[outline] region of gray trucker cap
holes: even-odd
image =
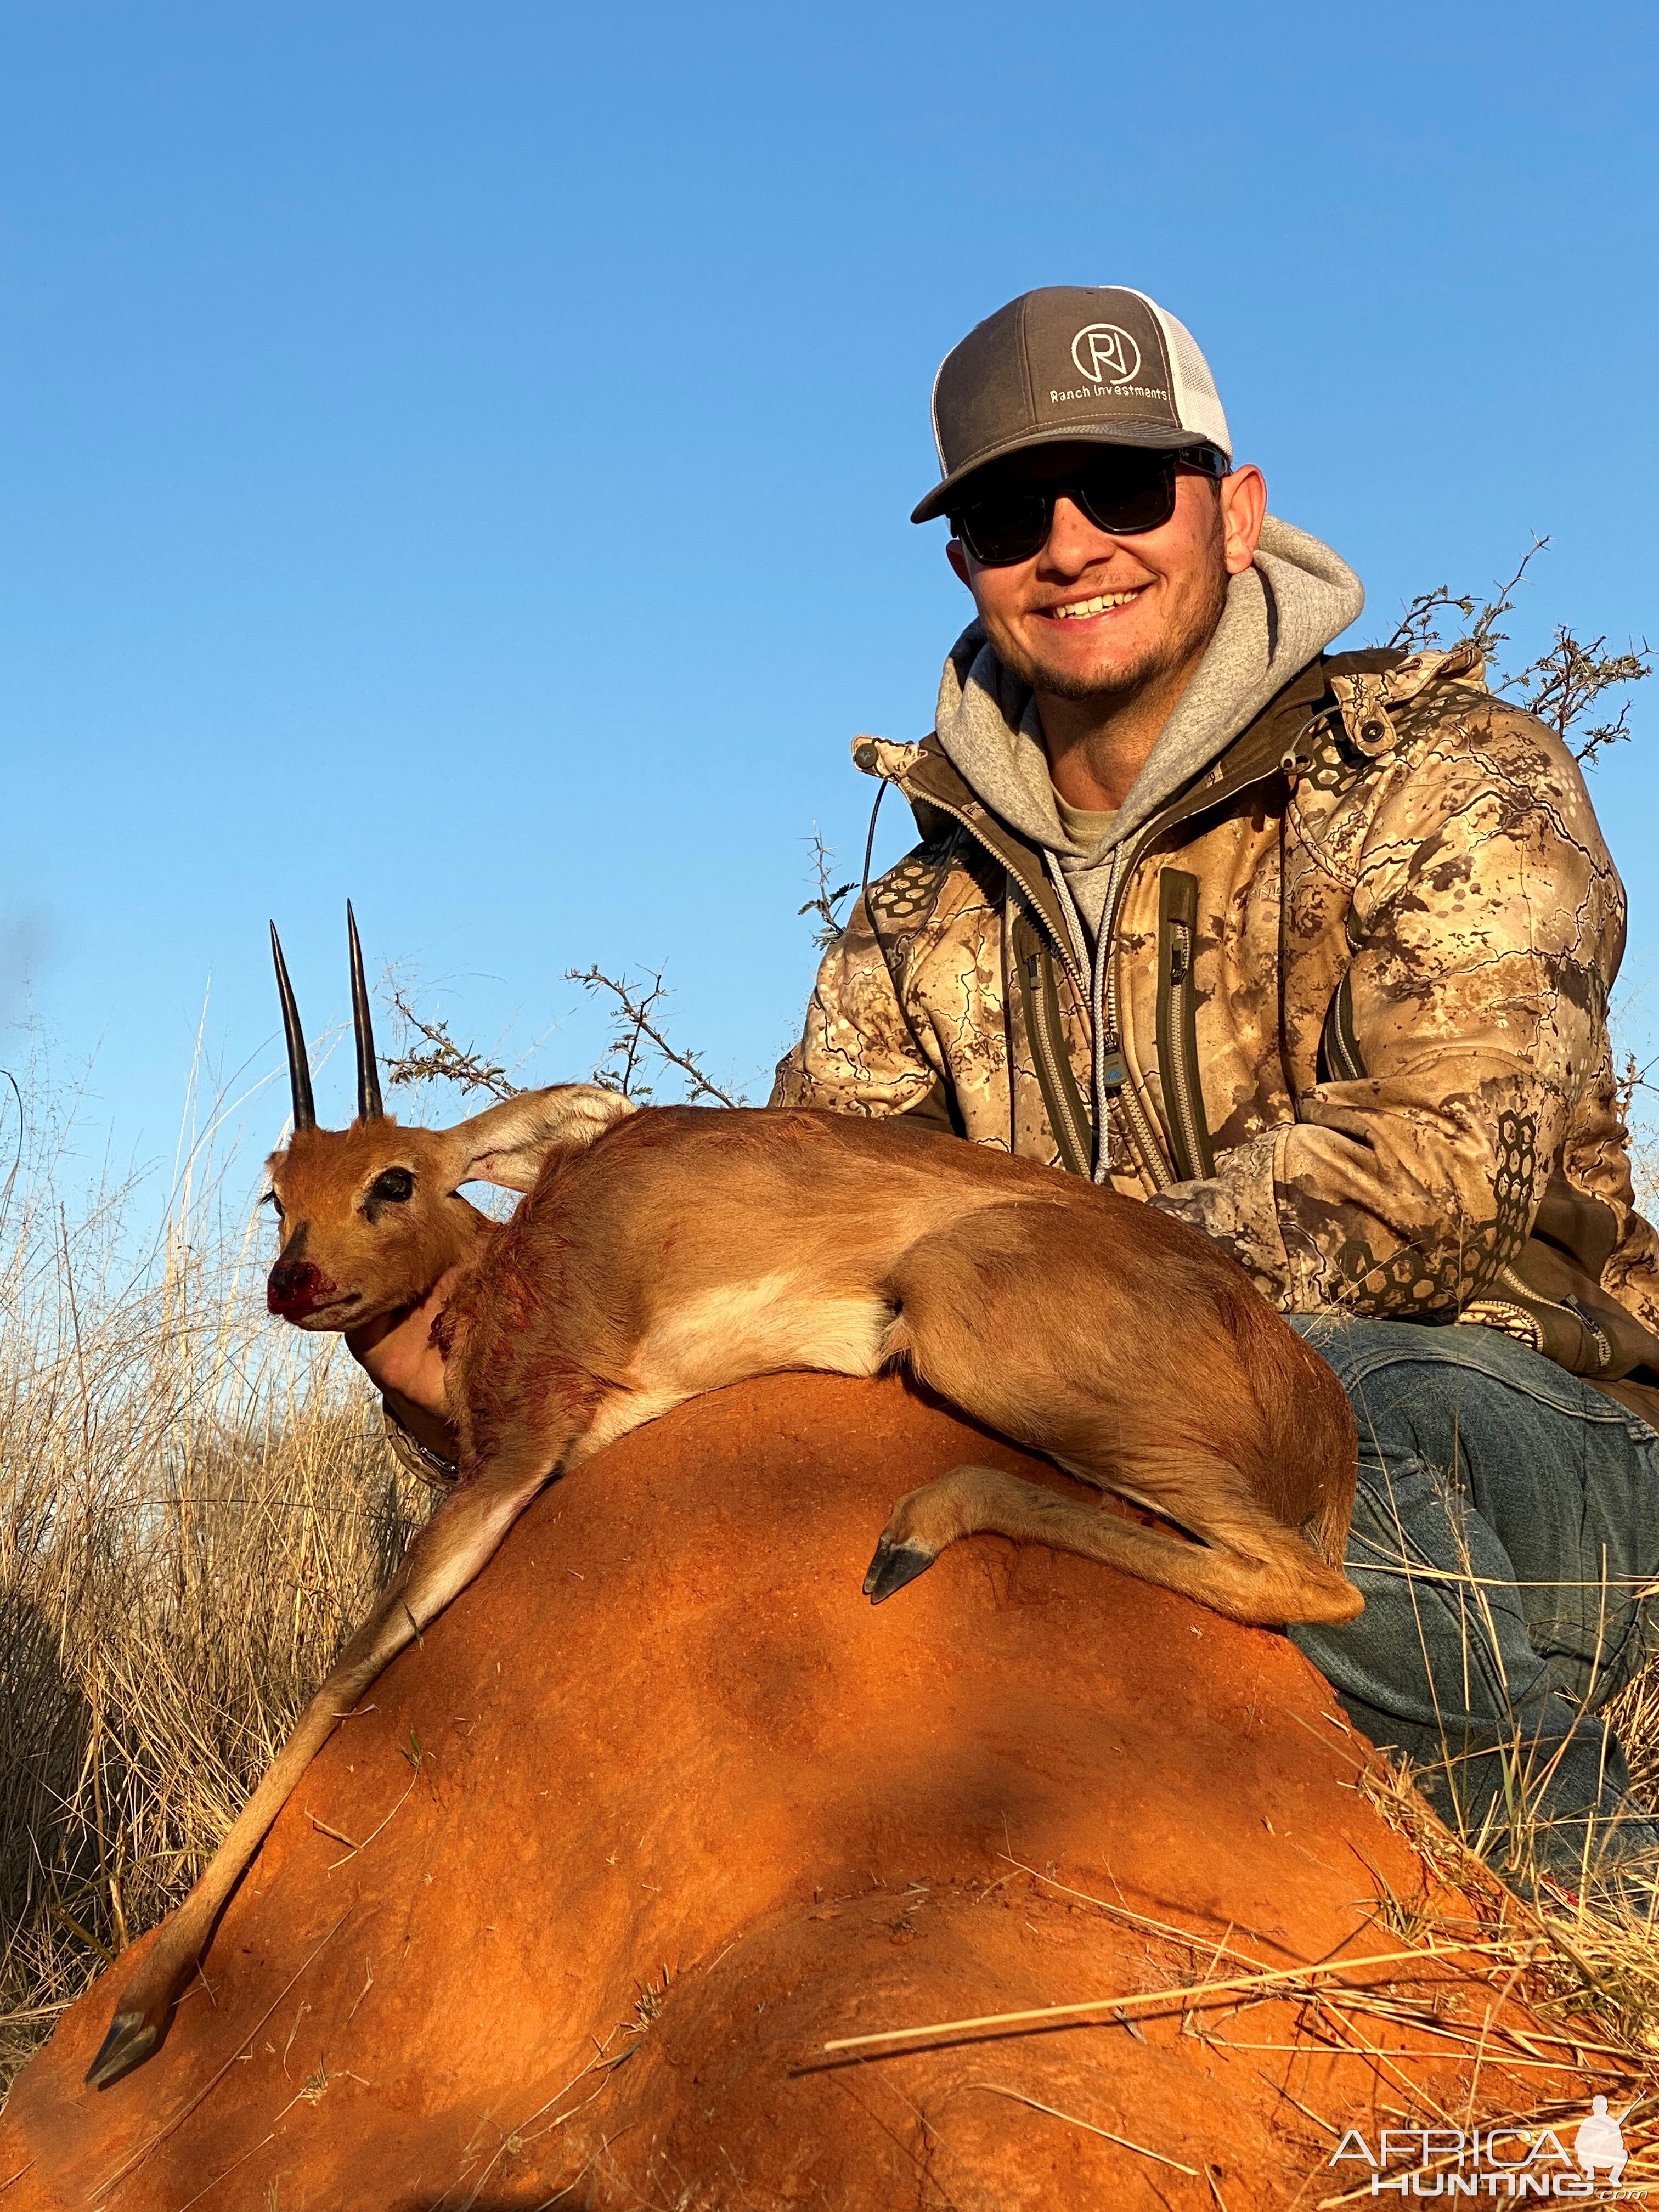
[[[932,416],[943,478],[912,512],[916,524],[945,514],[963,478],[987,463],[1030,446],[1086,440],[1166,449],[1209,443],[1231,459],[1231,441],[1209,365],[1183,325],[1143,293],[1121,287],[1050,287],[1025,293],[981,323],[946,356],[935,379]]]

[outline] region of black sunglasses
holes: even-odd
[[[1118,537],[1140,534],[1164,526],[1175,513],[1177,471],[1183,467],[1218,479],[1229,472],[1227,458],[1213,447],[1199,446],[1172,452],[1127,447],[1102,453],[1066,478],[1047,483],[1012,483],[990,490],[950,514],[951,530],[981,566],[1011,565],[1030,559],[1040,550],[1050,534],[1057,498],[1070,497],[1097,530]]]

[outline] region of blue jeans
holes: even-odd
[[[1389,1322],[1317,1314],[1293,1323],[1336,1371],[1352,1401],[1359,1431],[1358,1487],[1346,1569],[1367,1601],[1364,1613],[1344,1626],[1292,1626],[1291,1638],[1331,1682],[1354,1724],[1376,1743],[1407,1754],[1435,1808],[1502,1874],[1524,1888],[1541,1871],[1573,1890],[1609,1877],[1642,1898],[1659,1862],[1659,1827],[1631,1796],[1625,1753],[1597,1714],[1654,1650],[1659,1624],[1638,1590],[1659,1573],[1659,1433],[1616,1402],[1508,1337],[1484,1328]]]

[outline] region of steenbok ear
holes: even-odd
[[[489,1109],[447,1133],[454,1154],[451,1170],[455,1185],[478,1180],[525,1194],[532,1190],[550,1156],[586,1149],[620,1118],[636,1110],[632,1102],[617,1093],[587,1084],[570,1084],[520,1094]]]

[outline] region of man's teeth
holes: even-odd
[[[1127,603],[1139,595],[1139,587],[1131,590],[1095,596],[1087,599],[1052,608],[1047,611],[1054,618],[1066,619],[1091,617]]]

